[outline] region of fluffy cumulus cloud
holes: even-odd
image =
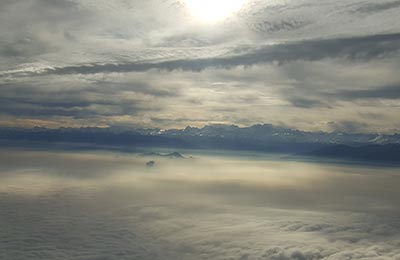
[[[185,0],[122,1],[29,0],[25,1],[3,1],[0,5],[0,74],[0,125],[57,127],[62,126],[108,126],[115,125],[170,128],[190,125],[199,126],[210,123],[224,123],[246,125],[265,122],[308,130],[351,130],[365,132],[397,132],[400,128],[396,115],[400,112],[399,105],[400,24],[397,17],[400,7],[398,1],[320,1],[312,0],[290,1],[276,0],[272,1],[246,0],[240,10],[219,21],[205,22],[193,13]],[[346,122],[353,122],[355,127],[347,127]]]
[[[191,159],[170,159],[156,158],[154,168],[146,168],[145,164],[150,158],[132,155],[97,153],[24,152],[16,151],[1,151],[0,188],[0,204],[2,211],[0,215],[0,256],[4,259],[230,259],[305,260],[377,259],[400,260],[400,225],[398,217],[400,210],[398,203],[400,177],[396,169],[386,168],[368,168],[357,166],[322,165],[315,163],[281,161],[277,158],[254,159],[197,155]]]

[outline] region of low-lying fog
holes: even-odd
[[[0,151],[0,259],[14,260],[21,259],[121,260],[128,259],[170,260],[201,259],[255,259],[278,260],[294,259],[298,260],[315,259],[343,260],[350,259],[400,259],[400,172],[398,168],[385,168],[313,163],[245,157],[198,155],[191,159],[151,158],[129,154],[56,152],[25,152],[15,151]],[[150,160],[156,161],[153,167],[145,167]]]

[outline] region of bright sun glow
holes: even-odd
[[[186,0],[185,2],[187,7],[188,7],[194,17],[204,22],[216,22],[224,19],[233,13],[239,10],[242,6],[246,0]]]

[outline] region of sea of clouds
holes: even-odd
[[[400,260],[400,207],[398,203],[400,174],[397,168],[369,167],[284,160],[277,157],[261,157],[196,155],[189,159],[148,158],[135,155],[97,152],[46,152],[13,150],[0,152],[0,258],[10,260],[60,259],[99,260],[148,259],[226,259],[306,260],[317,259],[336,260],[357,259]],[[146,168],[146,162],[155,159],[154,167]]]

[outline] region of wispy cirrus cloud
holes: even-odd
[[[295,61],[316,61],[326,59],[343,59],[351,61],[367,61],[373,59],[381,59],[391,55],[398,55],[400,48],[400,34],[390,34],[386,35],[378,35],[361,37],[337,39],[326,39],[277,44],[248,49],[245,53],[235,55],[235,50],[233,50],[231,55],[227,55],[218,57],[191,59],[182,59],[150,62],[142,61],[128,63],[93,64],[50,68],[34,73],[27,73],[26,76],[46,74],[84,74],[107,73],[141,72],[153,69],[170,71],[179,70],[200,71],[209,68],[229,68],[239,66],[249,66],[267,63],[289,63]]]

